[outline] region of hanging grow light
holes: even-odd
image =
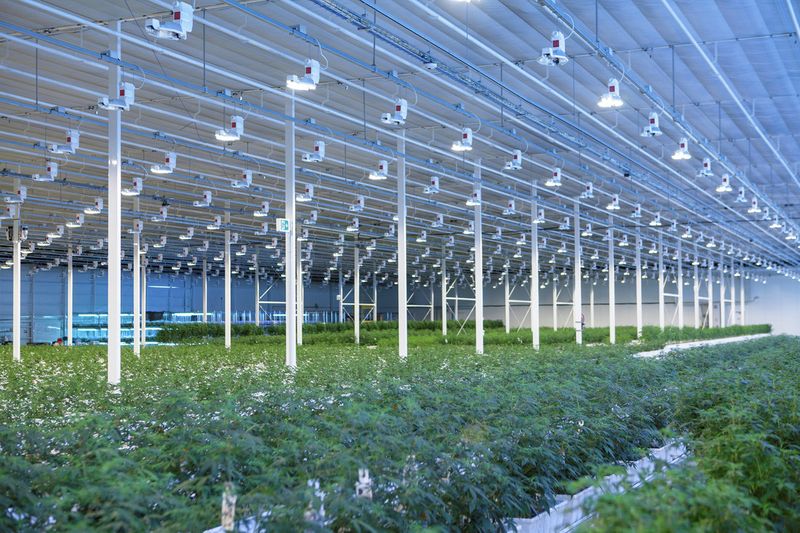
[[[451,150],[457,152],[464,152],[472,150],[473,137],[473,133],[471,128],[466,127],[461,130],[461,136],[460,140],[453,142],[451,146]]]
[[[47,147],[49,152],[57,154],[74,154],[79,147],[80,134],[79,130],[69,129],[66,132],[66,144],[51,144]]]
[[[678,148],[676,150],[671,156],[673,160],[687,160],[691,159],[691,155],[688,150],[688,139],[684,137],[680,139]]]
[[[512,159],[506,162],[504,166],[504,170],[520,170],[522,167],[522,153],[520,149],[516,149],[512,151]]]
[[[430,185],[426,186],[423,191],[426,194],[435,194],[440,191],[439,187],[439,183],[440,179],[439,176],[430,176]]]
[[[129,188],[125,188],[120,191],[121,196],[132,197],[139,196],[143,188],[143,179],[140,177],[134,177],[132,180],[132,186]]]
[[[205,190],[202,195],[201,200],[195,200],[192,205],[195,207],[202,208],[209,207],[212,202],[212,192],[209,190]]]
[[[362,212],[365,206],[365,197],[362,195],[357,195],[355,200],[349,207],[349,211],[357,213]]]
[[[712,237],[706,246],[711,249],[717,248],[717,246],[715,242],[715,238],[713,237]]]
[[[157,243],[153,244],[153,248],[158,249],[163,248],[166,246],[167,242],[167,236],[165,235],[161,235],[159,240]]]
[[[641,210],[641,205],[640,203],[636,203],[634,207],[634,210],[632,214],[632,218],[637,219],[641,218],[642,211]]]
[[[427,231],[423,230],[422,230],[416,240],[417,243],[426,243],[427,241]]]
[[[32,175],[32,180],[36,182],[53,182],[58,175],[58,163],[53,161],[47,161],[46,166],[46,173],[42,175],[37,173]]]
[[[308,218],[303,219],[303,224],[306,225],[314,225],[317,223],[318,219],[318,210],[312,210],[309,214]]]
[[[187,240],[191,240],[194,236],[194,227],[190,226],[189,226],[183,234],[179,235],[179,239],[182,240],[186,241]]]
[[[659,116],[657,112],[651,112],[648,119],[648,123],[643,129],[641,133],[641,137],[654,137],[662,135],[662,132],[659,126]]]
[[[465,235],[474,235],[474,221],[468,221],[468,225],[467,226],[463,231],[462,233]]]
[[[162,205],[159,209],[159,214],[151,217],[151,222],[162,222],[166,221],[168,214],[168,205]]]
[[[305,162],[322,162],[325,157],[325,142],[320,140],[314,142],[313,151],[309,153],[303,153],[301,159]]]
[[[561,182],[561,167],[557,167],[553,169],[550,177],[545,183],[545,187],[560,187],[562,183]]]
[[[481,205],[481,192],[480,185],[475,185],[472,193],[465,203],[469,207],[477,207]]]
[[[714,175],[711,169],[711,159],[707,157],[703,159],[702,166],[701,170],[698,171],[697,176],[699,178],[705,177],[709,177]]]
[[[319,82],[320,70],[320,65],[318,61],[313,59],[307,59],[305,65],[304,74],[300,78],[296,75],[291,75],[287,76],[286,83],[287,88],[297,91],[305,91],[314,90]]]
[[[722,177],[721,182],[716,188],[716,192],[721,193],[726,193],[732,191],[729,174],[725,173]]]
[[[659,212],[655,215],[654,219],[649,222],[649,226],[654,227],[658,227],[662,226],[661,217],[661,213]]]
[[[506,206],[502,213],[506,216],[511,216],[516,214],[515,202],[515,198],[508,198]]]
[[[129,82],[124,82],[120,84],[117,97],[102,96],[98,100],[98,107],[111,111],[128,111],[134,102],[135,90],[134,84]]]
[[[239,141],[243,133],[244,120],[242,116],[236,115],[230,116],[229,127],[216,130],[215,135],[216,140],[223,142],[230,142]]]
[[[296,201],[304,203],[313,201],[314,195],[314,185],[310,184],[306,184],[304,187],[304,192],[300,194],[296,195]]]
[[[394,237],[396,232],[395,225],[391,223],[388,228],[384,235],[385,238],[392,238]]]
[[[628,247],[630,244],[628,240],[628,235],[626,234],[624,234],[618,244],[621,247]]]
[[[175,167],[176,163],[176,156],[175,152],[166,152],[164,158],[164,163],[159,164],[155,164],[150,167],[150,172],[154,174],[158,174],[163,175],[172,173]]]
[[[583,237],[589,237],[593,235],[591,223],[586,223],[585,228],[581,233],[582,238]]]
[[[395,126],[404,125],[407,117],[407,101],[402,98],[395,99],[394,110],[392,113],[387,113],[381,114],[380,119],[382,123]]]
[[[618,108],[623,105],[623,101],[620,96],[619,89],[619,82],[615,77],[608,80],[607,88],[607,92],[602,95],[597,105],[602,108]]]
[[[593,183],[589,182],[588,182],[584,184],[584,189],[580,196],[581,199],[589,199],[594,198],[593,191]]]
[[[207,230],[218,230],[221,228],[222,224],[222,216],[220,215],[215,215],[211,223],[209,223],[206,227]]]
[[[681,238],[687,239],[691,239],[692,238],[691,227],[689,226],[685,226],[685,230],[681,236]]]
[[[545,212],[544,208],[539,208],[537,213],[537,217],[532,221],[535,224],[544,224],[545,222]]]
[[[360,227],[359,221],[358,217],[353,217],[350,224],[346,227],[346,231],[351,233],[359,231]]]
[[[443,227],[444,223],[444,215],[440,213],[437,213],[431,225],[432,228],[439,228]]]
[[[242,189],[251,187],[252,181],[252,170],[242,170],[241,180],[234,180],[232,183],[232,187],[238,189]]]
[[[619,195],[615,194],[611,196],[611,201],[608,205],[607,203],[606,209],[610,211],[616,211],[620,210]]]
[[[186,2],[179,1],[172,4],[172,15],[171,20],[164,22],[154,18],[145,20],[145,30],[147,34],[158,39],[175,40],[186,40],[193,27],[193,6]]]
[[[262,201],[258,210],[254,211],[253,214],[254,217],[267,217],[269,214],[270,205],[269,201]]]
[[[79,228],[83,225],[84,221],[84,213],[77,213],[72,221],[66,223],[66,227],[72,229]]]
[[[563,33],[557,30],[552,32],[550,42],[551,46],[542,49],[542,53],[539,59],[537,60],[539,64],[546,66],[556,66],[567,63],[569,59],[566,54],[565,47],[565,39]]]
[[[260,229],[255,231],[254,234],[258,236],[265,236],[269,234],[269,222],[262,222],[261,225]]]
[[[84,208],[84,213],[88,215],[96,215],[101,213],[103,209],[103,197],[96,197],[94,201],[94,205]]]
[[[385,160],[380,160],[378,166],[377,170],[370,171],[368,178],[373,181],[381,181],[387,179],[388,166],[388,162]]]
[[[779,229],[781,228],[781,224],[779,220],[779,217],[776,215],[773,219],[773,220],[769,226],[770,229]]]
[[[746,193],[745,189],[742,185],[739,189],[737,197],[735,201],[737,203],[745,203],[747,202],[746,197]]]
[[[751,205],[747,212],[751,214],[761,213],[761,210],[758,204],[758,199],[754,196],[751,201]]]

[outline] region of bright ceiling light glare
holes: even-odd
[[[688,139],[684,137],[680,139],[678,148],[671,156],[673,160],[687,160],[691,159],[691,155],[688,150]]]
[[[598,107],[603,108],[617,108],[622,107],[624,102],[621,98],[619,91],[619,82],[615,77],[608,80],[607,92],[602,95],[598,103]]]
[[[296,75],[291,75],[287,76],[286,83],[287,88],[297,91],[304,91],[315,90],[318,83],[319,83],[320,65],[318,61],[313,59],[307,59],[305,66],[304,75],[300,77]]]
[[[369,180],[376,181],[382,181],[387,179],[388,161],[384,160],[379,161],[377,170],[371,171],[368,176]]]

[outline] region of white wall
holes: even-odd
[[[747,297],[747,305],[745,313],[746,324],[770,323],[773,327],[773,332],[796,335],[800,335],[800,283],[783,276],[770,276],[766,284],[758,283],[753,283],[749,285],[751,292]]]

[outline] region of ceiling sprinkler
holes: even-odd
[[[464,152],[472,150],[473,133],[471,128],[466,127],[461,130],[461,139],[452,143],[451,150],[457,152]]]
[[[228,128],[219,129],[215,131],[215,137],[218,141],[225,142],[230,142],[239,141],[243,133],[244,120],[242,116],[237,115],[233,115],[230,119]]]
[[[440,191],[439,184],[440,179],[439,176],[430,176],[430,184],[424,188],[424,194],[435,194]]]
[[[380,160],[378,166],[377,170],[371,171],[368,176],[369,179],[373,181],[381,181],[387,179],[388,166],[388,162],[385,160]]]
[[[303,153],[301,159],[305,162],[322,162],[325,157],[325,142],[320,140],[314,142],[313,151],[309,153]]]
[[[232,183],[232,187],[238,189],[249,188],[252,183],[252,170],[243,170],[242,175],[240,180],[234,180]]]
[[[319,82],[320,72],[320,65],[318,61],[313,59],[307,59],[305,65],[304,74],[301,78],[296,75],[288,75],[286,81],[287,88],[297,91],[303,91],[314,90]]]
[[[732,191],[729,174],[725,173],[727,174],[723,174],[721,182],[716,188],[716,192],[721,193],[726,193]]]
[[[618,108],[623,105],[623,101],[620,96],[619,89],[619,82],[615,77],[608,80],[607,92],[602,95],[597,105],[602,108]]]
[[[691,159],[691,155],[688,150],[688,139],[684,137],[680,139],[678,148],[671,156],[673,160],[687,160]]]
[[[51,144],[47,147],[49,152],[57,154],[74,154],[79,147],[80,134],[79,130],[69,129],[66,132],[66,144],[61,145],[59,144]]]
[[[516,213],[515,203],[515,199],[510,197],[507,201],[506,208],[502,211],[503,215],[508,216],[515,215]]]
[[[407,101],[401,97],[395,100],[394,113],[385,113],[380,116],[381,122],[388,125],[404,125],[407,117]]]
[[[124,82],[120,84],[118,92],[118,97],[114,98],[114,97],[103,96],[98,99],[98,107],[111,111],[128,111],[134,102],[135,88],[134,84],[129,82]]]
[[[141,177],[134,177],[132,180],[132,186],[129,188],[125,188],[120,191],[121,196],[132,197],[139,196],[143,188],[143,181]]]
[[[349,206],[349,210],[352,212],[362,212],[365,206],[365,197],[362,195],[357,195],[354,203]]]
[[[212,191],[207,190],[202,193],[202,199],[194,201],[192,205],[199,208],[209,207],[212,202]]]
[[[296,195],[296,201],[299,202],[303,202],[303,203],[312,201],[314,197],[314,185],[306,184],[304,187],[304,192],[300,194]]]
[[[158,39],[177,40],[186,40],[193,27],[193,16],[194,8],[188,3],[179,1],[172,4],[172,19],[164,22],[154,18],[146,20],[145,25],[145,32]]]
[[[175,152],[166,152],[164,156],[164,163],[155,164],[150,167],[150,172],[154,174],[159,174],[163,175],[172,173],[175,167],[176,163],[176,156]]]
[[[654,137],[662,135],[662,132],[659,126],[659,115],[655,112],[651,112],[648,119],[648,123],[643,129],[641,136],[644,137]]]
[[[563,33],[559,31],[553,31],[551,35],[551,47],[543,48],[541,56],[538,60],[538,63],[545,66],[555,66],[567,63],[569,59],[566,54],[565,49],[565,41]]]
[[[58,163],[53,161],[48,161],[46,164],[46,173],[42,175],[37,173],[32,175],[32,180],[36,182],[53,182],[58,175]]]
[[[512,151],[512,159],[506,162],[504,166],[504,170],[520,170],[522,167],[522,154],[521,150],[517,149]]]
[[[550,177],[545,183],[545,187],[560,187],[562,183],[561,182],[561,168],[559,167],[554,168]]]
[[[697,178],[706,177],[710,177],[714,175],[711,169],[711,159],[707,157],[703,159],[702,166],[701,170],[697,173]]]

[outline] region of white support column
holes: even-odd
[[[297,252],[296,257],[296,276],[297,288],[296,293],[297,305],[296,328],[296,340],[298,347],[303,344],[304,305],[304,290],[301,254]]]
[[[737,324],[736,314],[737,310],[736,303],[736,287],[735,280],[736,282],[735,271],[735,262],[733,258],[731,258],[730,286],[730,293],[731,297],[730,300],[731,314],[730,318],[729,325],[734,326]]]
[[[208,293],[207,280],[207,260],[203,258],[202,267],[202,322],[207,324],[208,320],[208,301],[207,297]]]
[[[714,292],[713,269],[713,261],[709,258],[708,277],[707,283],[708,303],[708,327],[713,329],[714,325],[714,298],[713,296]]]
[[[408,298],[407,285],[407,228],[406,217],[407,213],[405,143],[405,130],[400,130],[398,137],[397,150],[398,154],[397,163],[397,197],[398,237],[398,255],[397,259],[398,277],[398,330],[399,340],[398,347],[399,357],[405,359],[408,354],[408,338],[407,333],[408,321],[407,302]]]
[[[726,290],[725,275],[721,269],[719,276],[720,280],[720,287],[719,291],[720,295],[720,327],[722,328],[726,327],[727,323],[726,310]],[[720,261],[719,266],[722,270],[724,257],[720,255]]]
[[[678,240],[677,247],[677,260],[678,264],[677,275],[677,291],[678,299],[677,297],[678,315],[678,325],[679,329],[684,329],[684,296],[683,273],[682,241]]]
[[[378,321],[378,296],[377,298],[378,291],[378,287],[377,276],[373,270],[372,277],[372,301],[373,303],[372,318],[373,323]]]
[[[338,309],[339,323],[344,323],[344,297],[343,276],[340,267],[338,270]]]
[[[700,282],[698,266],[695,264],[693,267],[693,273],[694,277],[693,284],[693,302],[694,322],[694,326],[697,330],[701,327],[700,304]],[[696,256],[694,261],[696,263]]]
[[[740,274],[740,296],[739,300],[740,310],[740,325],[744,326],[746,324],[745,317],[745,275],[743,265],[740,265],[741,269]]]
[[[107,338],[107,383],[114,385],[119,384],[121,373],[121,156],[121,110],[108,110],[108,214],[107,235],[108,243],[107,268],[108,282],[107,297],[108,311]],[[121,21],[118,20],[112,23],[114,31],[109,44],[110,55],[121,59]],[[112,95],[118,92],[121,79],[121,68],[115,65],[109,66],[108,90],[107,94]]]
[[[474,265],[474,272],[475,318],[475,328],[476,334],[475,343],[475,349],[477,354],[484,354],[484,331],[483,321],[484,313],[483,306],[484,302],[483,287],[483,260],[482,237],[482,201],[474,209],[474,241],[475,246]],[[473,174],[474,178],[475,186],[480,187],[481,179],[481,159],[479,158],[475,161]]]
[[[430,283],[430,307],[429,314],[430,312],[431,321],[435,321],[435,288],[433,283]]]
[[[14,220],[12,227],[13,235],[12,245],[13,249],[13,262],[12,285],[13,298],[12,305],[12,342],[13,360],[17,362],[21,361],[21,269],[22,271],[21,258],[20,223],[20,217]]]
[[[615,306],[616,302],[615,297],[615,246],[613,226],[613,218],[609,215],[608,240],[608,294],[609,316],[609,337],[611,345],[616,343],[616,313]]]
[[[573,321],[575,326],[576,338],[576,344],[583,344],[583,324],[582,299],[581,243],[580,238],[581,229],[580,228],[580,208],[579,203],[575,200],[574,205],[574,276],[573,299]]]
[[[447,336],[447,292],[448,287],[447,270],[447,262],[444,249],[442,250],[441,271],[441,303],[442,336]]]
[[[558,279],[555,275],[551,281],[552,289],[552,309],[553,327],[554,331],[558,331],[558,290],[557,283]]]
[[[354,330],[355,342],[356,346],[360,344],[360,327],[361,317],[360,300],[361,284],[359,258],[359,252],[358,239],[354,244],[354,273],[353,306]]]
[[[73,346],[73,315],[74,303],[73,262],[73,250],[70,244],[67,257],[67,308],[66,312],[67,320],[66,329],[67,341],[66,339],[67,346]]]
[[[260,280],[258,263],[257,258],[254,264],[254,276],[253,280],[254,284],[254,324],[259,327],[260,323]]]
[[[285,364],[293,368],[297,366],[296,355],[296,282],[295,268],[296,256],[296,215],[295,204],[296,200],[295,187],[296,168],[295,163],[295,135],[296,125],[294,121],[295,113],[295,93],[291,90],[290,97],[286,102],[285,113],[288,118],[285,123],[285,147],[284,151],[285,163],[285,217],[289,222],[289,231],[285,235],[284,273],[285,277],[285,312],[286,316],[285,341]]]
[[[140,267],[140,234],[135,232],[133,236],[132,271],[133,312],[133,351],[135,356],[139,357],[141,353],[140,316],[141,310],[141,291],[140,284],[141,280]],[[134,209],[138,214],[139,209],[138,204],[138,197],[134,201]]]
[[[509,273],[509,269],[506,267],[504,270],[504,319],[505,333],[508,334],[510,333],[510,290]]]
[[[590,318],[589,316],[590,327],[595,328],[595,289],[594,280],[591,280],[589,287],[589,298]]]
[[[657,278],[658,284],[658,307],[659,327],[661,331],[665,331],[665,303],[664,286],[665,282],[664,275],[663,248],[663,233],[659,230],[658,243],[658,274]]]
[[[141,338],[140,343],[142,347],[145,347],[147,338],[146,331],[147,319],[146,321],[147,303],[147,260],[143,258],[143,262],[141,270],[141,323],[140,330]]]
[[[636,237],[635,262],[635,295],[636,301],[635,305],[636,309],[636,335],[637,339],[641,339],[643,335],[643,321],[642,274],[641,251],[642,245],[643,245],[641,237],[641,228],[637,226]]]
[[[540,345],[540,321],[539,274],[538,225],[537,221],[538,217],[538,202],[534,189],[531,204],[531,263],[530,296],[530,324],[532,335],[532,348],[539,351]]]
[[[230,223],[230,212],[226,209],[225,218],[225,222],[226,228],[224,238],[224,285],[224,327],[225,349],[231,349],[231,256],[230,242],[231,238]]]

